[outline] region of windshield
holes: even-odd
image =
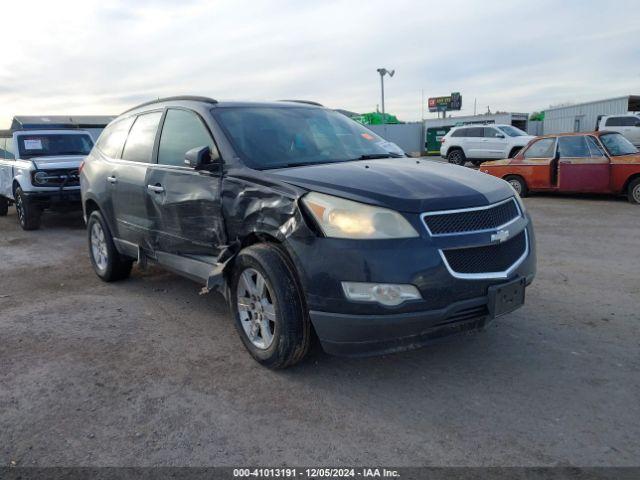
[[[506,134],[511,137],[525,136],[529,134],[515,127],[511,126],[498,126],[497,128],[499,129]]]
[[[635,154],[639,152],[637,148],[623,136],[617,133],[610,134],[604,134],[600,136],[600,140],[606,148],[610,155],[614,156]]]
[[[86,134],[36,134],[32,135],[22,135],[18,136],[18,145],[20,154],[20,158],[28,158],[46,156],[69,155],[87,155],[93,146],[93,142],[90,136]]]
[[[213,109],[213,113],[243,160],[251,168],[266,169],[345,161],[357,159],[380,158],[405,156],[402,150],[394,144],[386,141],[360,124],[339,113],[321,108],[289,107],[234,107]]]

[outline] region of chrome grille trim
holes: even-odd
[[[472,273],[462,273],[454,271],[449,264],[442,249],[439,249],[438,251],[443,262],[449,273],[455,278],[468,280],[503,279],[507,279],[524,261],[528,256],[530,251],[528,233],[527,228],[524,229],[525,237],[525,249],[523,255],[516,260],[507,270],[500,272]]]
[[[431,237],[445,237],[455,235],[462,235],[482,233],[499,230],[504,228],[512,224],[524,216],[523,212],[515,197],[512,197],[486,206],[465,208],[461,209],[447,210],[423,213],[421,219],[427,231]],[[426,220],[426,217],[478,211],[488,210],[509,202],[514,202],[518,215],[511,220],[501,225],[485,229],[464,231],[447,233],[436,234],[432,233]]]

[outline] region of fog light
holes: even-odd
[[[342,286],[346,297],[350,300],[354,301],[369,302],[375,302],[389,306],[396,306],[408,300],[413,300],[422,298],[416,287],[412,285],[402,284],[385,284],[354,282],[342,282]]]

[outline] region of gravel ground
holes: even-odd
[[[527,292],[527,306],[492,323],[487,331],[406,353],[363,359],[331,357],[317,349],[304,364],[286,371],[272,372],[256,364],[244,350],[220,295],[199,296],[199,285],[158,269],[134,271],[130,280],[106,285],[93,274],[87,256],[84,227],[77,215],[49,215],[40,231],[23,233],[17,226],[14,208],[0,223],[0,465],[80,466],[217,465],[538,465],[638,465],[640,457],[640,259],[640,210],[621,199],[537,196],[526,200],[537,230],[539,275]]]

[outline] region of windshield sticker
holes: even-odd
[[[366,139],[370,141],[374,140],[374,137],[371,135],[367,133],[362,133],[361,136]]]
[[[27,150],[42,150],[43,148],[41,139],[25,139],[24,142],[24,148]]]

